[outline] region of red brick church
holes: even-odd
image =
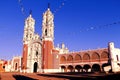
[[[6,65],[6,71],[11,71],[31,73],[36,72],[44,73],[53,72],[92,72],[96,71],[103,72],[108,72],[110,71],[115,72],[119,72],[120,70],[120,49],[114,47],[114,43],[112,42],[109,43],[107,48],[90,50],[80,51],[73,52],[69,52],[68,48],[63,44],[62,43],[61,47],[55,47],[54,44],[54,16],[51,11],[49,7],[48,8],[43,14],[42,27],[42,36],[39,35],[35,33],[35,19],[33,18],[31,12],[30,14],[25,21],[24,31],[23,40],[23,50],[22,57],[15,57],[9,62],[7,63],[11,63]]]
[[[50,12],[50,8],[49,8],[44,12],[46,13],[43,13],[42,30],[42,36],[40,37],[39,35],[35,34],[34,28],[35,30],[34,24],[35,26],[35,21],[32,16],[32,14],[30,14],[28,18],[25,21],[24,33],[23,42],[23,50],[22,65],[22,69],[26,71],[27,72],[48,72],[57,71],[57,67],[59,66],[54,63],[54,60],[58,60],[58,58],[55,58],[58,56],[59,50],[57,50],[54,46],[54,21],[53,23],[54,17],[51,11]]]

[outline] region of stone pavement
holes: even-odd
[[[0,80],[67,80],[69,79],[60,78],[50,77],[37,75],[37,73],[0,73]]]
[[[109,74],[103,73],[53,73],[49,74],[51,73],[47,74],[33,73],[0,73],[0,80],[120,80],[120,73],[107,73]]]

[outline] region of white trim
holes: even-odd
[[[44,38],[43,41],[53,41],[53,39],[51,38]]]

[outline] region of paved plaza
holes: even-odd
[[[39,73],[39,75],[36,73],[30,73],[32,74],[28,73],[30,74],[26,73],[1,73],[0,78],[0,80],[68,80],[70,79],[59,78],[51,77],[47,76],[49,77],[45,76],[41,76]]]
[[[119,80],[120,78],[120,73],[108,73],[110,74],[102,73],[53,73],[49,74],[51,73],[47,74],[33,73],[29,74],[31,73],[0,73],[0,80]]]

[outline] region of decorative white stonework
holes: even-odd
[[[42,39],[45,40],[50,40],[51,41],[52,40],[53,42],[54,36],[54,22],[53,21],[54,17],[51,11],[50,12],[50,8],[49,7],[45,13],[43,13],[42,29]]]
[[[41,71],[41,63],[42,65],[41,61],[42,63],[41,49],[41,42],[36,40],[34,40],[30,42],[28,46],[28,50],[27,63],[27,69],[28,67],[27,72],[31,73],[35,72],[39,72],[40,69]],[[36,70],[38,71],[35,71],[34,69],[37,68]],[[36,62],[36,67],[35,65]]]
[[[28,45],[27,60],[27,65],[26,63],[27,66],[25,72],[30,73],[36,72],[40,72],[42,67],[41,68],[42,64],[42,60],[41,51],[42,44],[40,36],[37,34],[35,34],[35,29],[34,24],[35,26],[35,21],[32,17],[32,14],[30,14],[28,18],[25,20],[24,35],[23,40],[23,44],[27,44]]]
[[[24,33],[23,38],[23,42],[24,44],[28,44],[30,40],[32,40],[34,36],[34,32],[35,28],[34,30],[35,21],[32,17],[32,14],[30,14],[28,18],[25,20]]]
[[[69,53],[69,51],[67,47],[66,47],[64,43],[63,42],[60,46],[58,45],[56,49],[59,50],[59,54],[64,54],[67,53],[65,54]]]

